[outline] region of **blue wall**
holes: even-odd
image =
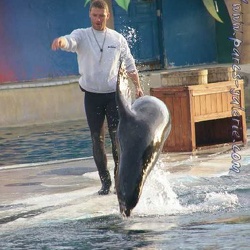
[[[163,9],[162,7],[163,22],[164,44],[166,57],[168,66],[182,66],[206,63],[212,63],[217,61],[216,37],[215,30],[215,21],[209,14],[205,8],[201,0],[193,0],[189,1],[185,0],[180,0],[176,1],[170,0],[162,0]]]
[[[59,36],[70,33],[73,29],[90,26],[88,8],[84,8],[84,1],[82,0],[1,0],[0,5],[0,82],[10,82],[52,77],[78,74],[76,55],[72,53],[68,53],[60,51],[51,51],[50,46],[53,39]]]
[[[128,42],[132,53],[136,61],[140,63],[151,62],[156,62],[160,60],[159,42],[158,29],[158,19],[156,13],[157,6],[155,1],[145,1],[131,0],[128,10],[127,12],[119,6],[114,0],[113,3],[113,10],[115,30],[119,32],[124,35]]]
[[[50,48],[52,40],[56,37],[70,33],[73,29],[90,26],[88,7],[84,8],[84,0],[0,0],[0,83],[5,82],[25,81],[43,78],[48,78],[78,74],[78,70],[76,58],[76,54],[59,51],[54,52]],[[140,30],[145,36],[140,37],[139,45],[134,45],[132,49],[137,60],[145,61],[159,58],[159,48],[154,49],[155,55],[152,57],[153,48],[149,49],[149,45],[159,41],[160,46],[163,50],[168,66],[183,66],[216,62],[217,60],[217,55],[215,27],[215,21],[209,14],[205,8],[201,0],[194,0],[190,1],[182,0],[175,1],[171,0],[155,0],[157,3],[162,2],[163,32],[163,41],[160,33],[157,35],[154,28],[150,34],[144,27]],[[117,16],[115,16],[115,23],[124,22],[118,12]],[[132,0],[130,8],[131,10],[136,7],[137,0]],[[134,16],[139,24],[141,20],[140,15],[135,12]],[[130,17],[127,21],[130,25],[131,19],[134,25],[136,20]],[[140,44],[141,50],[136,49]],[[147,25],[147,28],[152,26]]]

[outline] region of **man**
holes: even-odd
[[[111,140],[112,148],[112,152],[115,164],[115,173],[116,173],[118,162],[118,155],[116,137],[116,132],[119,120],[117,107],[115,99],[116,84],[119,66],[122,60],[125,64],[126,70],[128,75],[131,79],[135,86],[136,97],[144,96],[139,80],[138,73],[136,68],[134,59],[131,54],[126,39],[116,31],[109,29],[106,25],[110,15],[107,3],[103,0],[95,0],[90,3],[89,15],[92,26],[88,28],[74,30],[70,35],[66,35],[55,39],[51,46],[53,50],[61,49],[70,52],[76,52],[79,68],[79,72],[81,76],[79,81],[80,87],[85,93],[84,103],[88,124],[90,129],[93,147],[93,152],[94,160],[98,170],[102,186],[98,193],[100,195],[107,195],[110,191],[111,181],[110,174],[107,167],[107,157],[105,151],[104,141],[105,137],[104,124],[105,116],[107,120],[109,133]]]

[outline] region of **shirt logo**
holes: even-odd
[[[112,48],[115,49],[117,47],[113,45],[109,45],[111,46],[108,46],[108,48]]]

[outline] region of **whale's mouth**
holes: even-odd
[[[119,202],[120,212],[121,213],[123,217],[129,217],[131,215],[131,211],[132,209],[127,208],[127,207],[124,202]]]
[[[145,179],[141,176],[144,175],[145,171],[134,171],[134,176],[138,176],[139,177],[135,180],[131,180],[132,178],[127,177],[124,182],[116,183],[116,187],[117,195],[120,211],[122,215],[122,216],[127,217],[131,216],[132,210],[134,209],[138,202],[140,197],[142,188],[144,183],[143,184],[143,179]],[[134,169],[140,169],[140,167],[136,168]],[[120,181],[123,181],[122,177]],[[125,181],[128,180],[130,181]]]

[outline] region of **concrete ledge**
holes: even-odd
[[[84,93],[80,91],[78,84],[79,75],[54,79],[47,79],[37,80],[33,82],[13,83],[0,84],[0,127],[10,127],[49,123],[71,120],[77,120],[85,118],[83,101]],[[161,87],[161,73],[166,72],[180,71],[197,68],[196,69],[220,67],[225,66],[229,67],[230,63],[225,65],[202,65],[194,67],[178,68],[173,68],[166,70],[144,71],[140,75],[141,84],[144,90],[144,93],[148,95],[151,88]],[[249,88],[250,84],[246,84],[246,89],[245,93],[246,97],[246,101],[247,115],[250,116],[250,95]],[[245,82],[250,79],[250,64],[246,65],[242,65],[242,74],[245,78]],[[134,94],[134,88],[131,82],[130,85],[133,100]]]
[[[85,116],[84,104],[83,103],[84,93],[80,90],[78,82],[79,76],[72,76],[74,77],[69,77],[54,79],[37,80],[33,82],[14,83],[4,84],[0,85],[0,127],[10,127],[31,125],[58,122],[70,120],[76,120],[83,119]],[[150,87],[159,87],[161,84],[159,72],[146,72],[140,74],[141,82],[145,94],[149,94]],[[134,86],[130,81],[130,86],[133,97],[134,95]]]
[[[10,83],[0,84],[0,90],[4,90],[9,89],[7,90],[14,89],[33,88],[44,87],[46,87],[58,85],[63,85],[73,83],[77,83],[79,78],[79,76],[70,76],[66,77],[63,77],[55,79],[43,79],[32,81],[14,83]]]
[[[78,84],[75,80],[69,79],[63,82],[62,81],[29,83],[5,85],[1,86],[0,91],[0,127],[21,126],[48,123],[61,121],[82,119],[84,115],[83,98],[84,93],[79,88]]]

